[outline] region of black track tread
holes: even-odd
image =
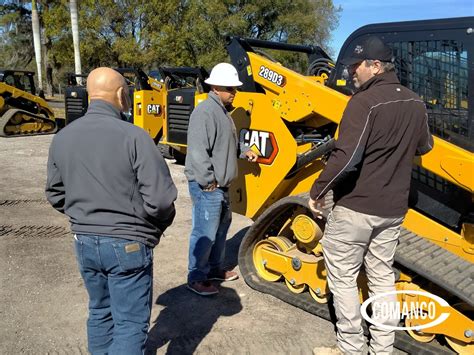
[[[5,207],[21,205],[38,204],[48,204],[47,200],[41,199],[23,199],[19,200],[0,200],[0,206],[4,206]]]
[[[447,290],[472,306],[474,306],[474,264],[467,261],[448,251],[426,239],[415,234],[403,228],[404,232],[400,237],[395,257],[396,262],[414,271],[418,274]]]
[[[275,216],[285,209],[285,205],[292,204],[307,206],[307,202],[309,198],[308,194],[304,194],[294,197],[286,197],[275,203],[262,214],[249,229],[244,237],[240,246],[238,260],[240,271],[246,283],[252,288],[258,291],[269,294],[280,299],[285,302],[330,321],[335,321],[332,311],[329,304],[320,304],[313,300],[308,293],[300,294],[294,294],[288,291],[284,283],[268,282],[261,279],[257,274],[253,265],[253,255],[252,257],[253,246],[257,241],[258,234],[257,232],[263,228],[268,228]],[[396,331],[395,347],[396,347],[410,354],[454,354],[449,348],[442,346],[435,342],[427,343],[417,342],[405,332]],[[410,240],[412,246],[424,246],[424,239],[418,236],[413,237],[411,232],[402,229],[401,238],[405,238]],[[432,254],[435,255],[443,255],[442,250],[434,248]],[[444,288],[441,279],[436,279],[437,275],[433,275],[434,281]],[[328,202],[326,208],[322,213],[326,216],[331,206]],[[364,323],[364,332],[368,335],[368,331]],[[413,270],[413,264],[409,268]],[[415,251],[413,254],[419,256]],[[403,248],[406,243],[402,243]],[[429,270],[433,273],[433,268]]]
[[[61,238],[70,235],[70,232],[62,226],[52,225],[26,225],[20,226],[4,225],[0,225],[0,237],[5,238],[5,237],[30,238]]]

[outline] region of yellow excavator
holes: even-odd
[[[0,136],[7,137],[48,134],[55,133],[58,128],[57,121],[51,108],[43,97],[36,95],[36,92],[33,78],[34,72],[15,70],[0,70]]]
[[[239,176],[230,189],[233,211],[255,220],[241,241],[238,259],[241,273],[249,286],[324,318],[331,319],[331,295],[327,285],[326,272],[319,242],[324,230],[325,220],[314,219],[307,205],[310,187],[323,169],[337,134],[337,128],[354,87],[347,69],[338,61],[334,65],[320,47],[302,46],[233,37],[228,42],[228,52],[243,84],[236,96],[232,114],[241,140],[259,154],[258,165],[239,160]],[[434,149],[414,162],[408,212],[404,222],[395,258],[396,289],[401,303],[419,304],[416,314],[427,314],[426,297],[416,291],[426,291],[449,302],[444,311],[450,314],[444,322],[424,328],[432,319],[403,317],[400,325],[409,329],[396,332],[395,346],[413,354],[447,353],[474,354],[474,212],[473,205],[474,171],[473,143],[474,135],[474,17],[368,25],[354,32],[345,42],[339,55],[340,60],[357,39],[376,34],[392,47],[397,58],[396,71],[402,84],[416,92],[426,103],[431,131],[435,137]],[[312,57],[313,73],[302,75],[273,60],[254,48],[303,52]],[[363,270],[359,277],[361,303],[369,297]],[[328,195],[324,213],[328,214],[333,201]]]

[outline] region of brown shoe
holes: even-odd
[[[207,281],[197,281],[199,282],[195,282],[189,283],[187,284],[187,288],[193,292],[194,292],[199,295],[204,296],[210,296],[218,293],[219,292],[217,288],[209,282]]]
[[[239,277],[237,273],[233,271],[227,270],[221,270],[220,272],[214,273],[210,273],[208,276],[208,280],[226,281],[230,281],[237,280]]]

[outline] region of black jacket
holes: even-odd
[[[429,131],[425,104],[416,94],[401,85],[393,71],[375,76],[367,81],[351,99],[343,115],[339,130],[339,135],[326,167],[313,185],[310,194],[313,199],[320,199],[333,188],[335,203],[361,213],[385,217],[394,217],[403,216],[408,208],[408,198],[412,166],[415,155],[421,155],[431,151],[433,144],[433,139]]]
[[[77,233],[113,236],[140,241],[152,247],[157,244],[162,233],[171,223],[175,214],[174,202],[177,196],[177,190],[172,180],[167,166],[153,141],[143,129],[121,120],[121,114],[115,107],[104,101],[94,100],[90,104],[86,115],[72,123],[55,135],[50,147],[48,163],[48,173],[46,189],[46,197],[53,207],[70,217],[72,232]]]

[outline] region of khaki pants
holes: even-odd
[[[395,290],[394,284],[395,280],[392,267],[400,230],[404,217],[392,218],[386,218],[360,213],[341,206],[335,206],[329,215],[323,237],[321,241],[326,269],[329,288],[333,295],[334,304],[337,318],[337,339],[340,350],[347,354],[357,354],[362,353],[365,343],[361,323],[360,303],[356,281],[363,262],[368,280],[369,296],[373,296],[378,294]],[[370,354],[389,354],[393,352],[394,332],[370,325],[371,340],[369,350]],[[374,318],[381,323],[396,326],[399,319],[382,319],[375,309]],[[396,295],[391,295],[377,301],[396,302]]]

